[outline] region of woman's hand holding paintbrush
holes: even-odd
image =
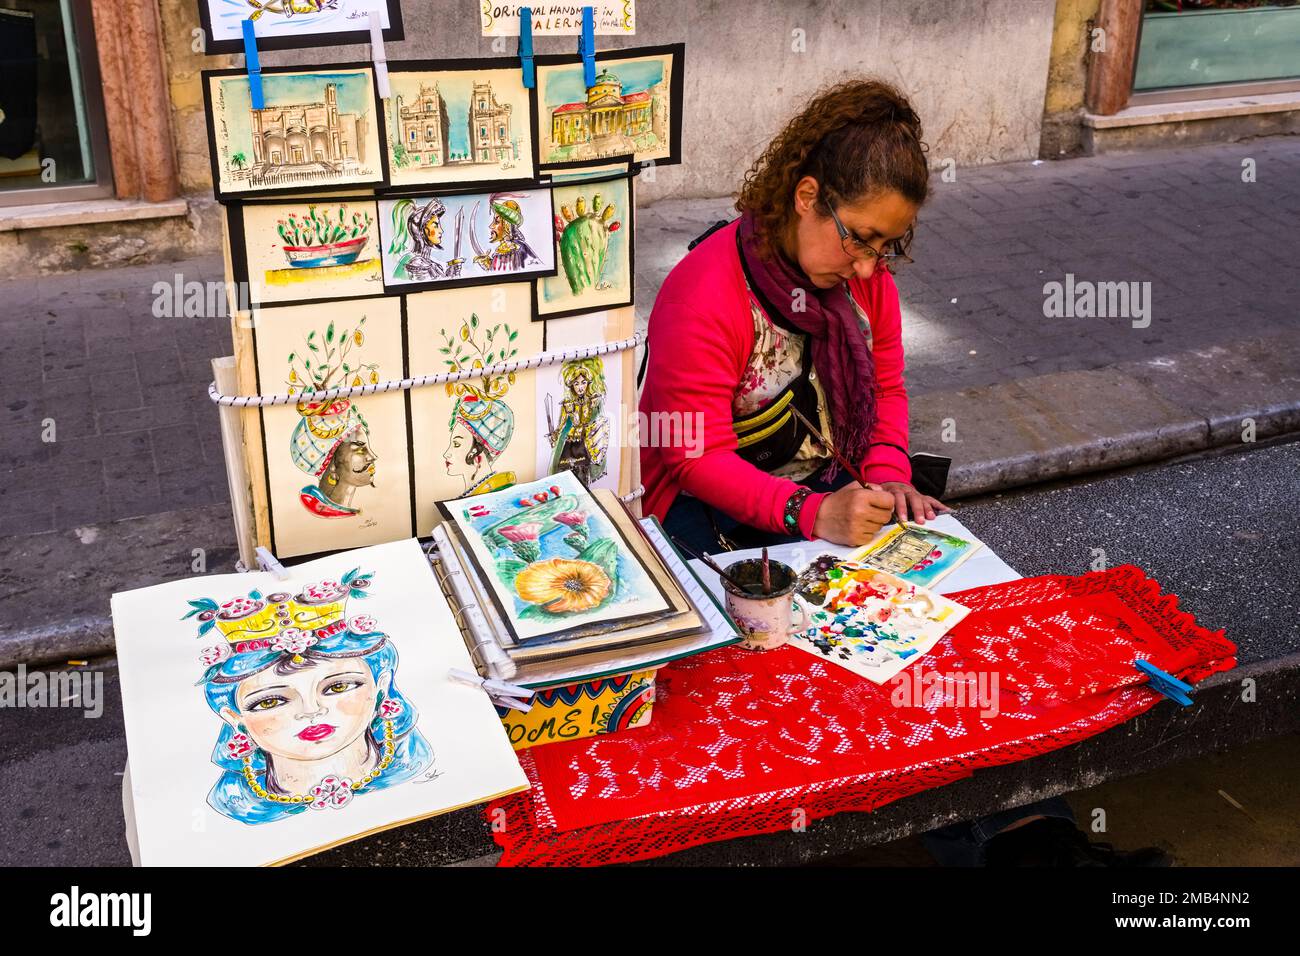
[[[836,543],[856,546],[871,540],[881,528],[895,520],[905,525],[910,497],[915,497],[911,510],[912,518],[922,524],[927,517],[933,518],[936,511],[949,511],[947,507],[901,483],[889,483],[900,487],[887,488],[865,481],[854,464],[848,461],[810,421],[791,405],[791,411],[815,439],[828,449],[839,463],[857,482],[858,487],[846,486],[823,499],[814,525],[814,535]]]

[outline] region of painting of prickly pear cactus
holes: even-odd
[[[538,314],[551,317],[631,304],[631,193],[628,176],[601,181],[588,181],[556,186],[553,191],[554,223],[559,265],[557,275],[539,280]]]
[[[601,208],[602,196],[598,191],[592,194],[589,208],[585,196],[578,195],[572,209],[566,205],[561,207],[561,214],[556,217],[556,229],[564,274],[573,293],[580,296],[588,288],[598,288],[606,261],[610,237],[622,224],[615,218],[616,212],[614,205],[610,203]]]

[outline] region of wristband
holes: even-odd
[[[795,535],[800,533],[799,520],[804,501],[813,492],[810,488],[799,486],[791,495],[785,505],[783,515],[783,525],[787,534]]]

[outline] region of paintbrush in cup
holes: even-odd
[[[707,555],[701,553],[692,548],[677,537],[670,535],[672,543],[691,557],[702,562],[721,577],[730,582],[737,588],[744,592],[750,592],[751,586],[741,582],[722,568]]]
[[[834,446],[792,403],[789,410],[804,426],[816,440],[829,450],[832,455],[838,462],[859,484],[863,489],[876,491],[885,490],[880,486],[866,482],[856,468]],[[908,525],[895,511],[893,515],[894,519],[899,526],[908,529]]]

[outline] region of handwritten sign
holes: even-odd
[[[599,35],[635,35],[635,0],[592,0],[588,2],[513,4],[481,0],[482,36],[518,36],[520,31],[520,6],[531,6],[533,36],[575,36],[581,34],[583,6],[593,6],[595,33]]]

